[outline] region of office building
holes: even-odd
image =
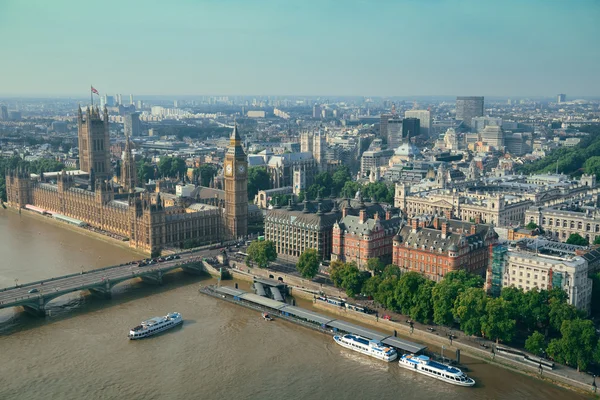
[[[463,126],[470,130],[471,126],[472,118],[476,117],[480,117],[484,115],[484,96],[460,96],[456,98],[456,119],[463,121]]]
[[[398,118],[392,118],[387,121],[387,136],[388,148],[394,149],[400,146],[402,142],[402,131],[403,120]]]
[[[0,108],[0,120],[6,121],[9,119],[7,106],[3,105],[1,105]]]
[[[427,138],[431,136],[432,119],[430,110],[409,110],[405,112],[405,118],[419,118],[420,131],[421,135],[425,138]]]
[[[402,122],[402,137],[404,138],[417,136],[421,134],[420,125],[420,120],[417,118],[408,117],[410,118],[404,118]]]
[[[566,102],[566,94],[558,94],[557,97],[557,102],[558,104]]]
[[[471,125],[471,132],[481,132],[488,126],[503,126],[503,122],[502,118],[496,117],[491,117],[476,117],[472,118]]]
[[[388,128],[388,120],[392,118],[394,116],[391,114],[382,113],[380,116],[380,137],[385,137],[387,140]]]
[[[126,137],[136,137],[141,136],[141,128],[140,117],[139,119],[140,113],[132,113],[125,116],[124,121],[124,132]]]
[[[490,125],[485,128],[481,133],[481,140],[485,145],[490,146],[497,150],[503,149],[504,145],[504,135],[501,126],[494,126]]]
[[[510,247],[498,245],[494,246],[491,255],[492,259],[487,269],[486,288],[492,295],[498,295],[503,287],[513,287],[528,291],[534,289],[540,290],[563,289],[567,294],[567,302],[577,308],[589,313],[591,308],[592,288],[592,280],[588,277],[589,267],[585,254],[581,256],[568,253],[573,253],[561,247],[568,245],[536,239],[524,239],[516,243],[516,247]]]

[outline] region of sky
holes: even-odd
[[[92,83],[101,93],[145,95],[265,95],[412,96],[424,95],[551,96],[564,92],[569,96],[600,96],[600,1],[596,0],[464,0],[104,0],[100,1],[46,0],[0,0],[0,95],[48,96],[57,95],[86,96]]]

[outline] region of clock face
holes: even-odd
[[[229,176],[232,172],[232,166],[231,164],[227,164],[226,167],[226,172]]]
[[[240,165],[238,166],[238,170],[240,173],[244,173],[245,171],[245,167],[244,165]]]

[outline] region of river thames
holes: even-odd
[[[199,286],[214,282],[208,278],[194,277],[178,272],[166,276],[163,286],[152,287],[138,281],[129,281],[114,287],[111,300],[96,298],[84,292],[58,298],[49,304],[50,315],[43,318],[30,316],[18,308],[0,311],[0,399],[265,399],[472,399],[582,399],[586,397],[516,373],[463,357],[477,383],[474,388],[455,387],[400,368],[394,363],[387,364],[349,351],[334,344],[331,337],[281,320],[270,323],[263,321],[258,313],[198,293]],[[142,258],[137,252],[26,215],[0,209],[0,287],[42,279]],[[181,312],[185,321],[182,326],[155,337],[139,341],[128,341],[127,335],[129,328],[152,316],[164,315],[172,310]]]

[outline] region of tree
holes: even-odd
[[[436,283],[427,279],[418,287],[418,289],[413,304],[409,311],[409,316],[418,321],[424,323],[429,323],[433,316],[433,309],[432,290]]]
[[[383,271],[385,267],[384,265],[379,258],[372,258],[368,259],[366,268],[370,271],[375,275],[380,275]]]
[[[379,290],[379,286],[382,282],[384,280],[380,277],[382,276],[375,275],[366,280],[363,286],[362,291],[365,295],[370,296],[374,298],[378,292]]]
[[[178,176],[181,178],[185,175],[187,168],[184,160],[180,158],[176,157],[162,157],[158,164],[158,169],[161,176],[169,177],[174,178]]]
[[[397,265],[393,264],[388,264],[384,269],[382,273],[382,277],[383,279],[392,278],[399,279],[401,275],[401,273],[400,269]]]
[[[481,319],[481,329],[483,334],[490,339],[495,340],[497,344],[499,340],[506,341],[510,341],[514,335],[516,323],[514,319],[511,319],[510,303],[502,298],[491,298],[487,300],[485,313]]]
[[[402,314],[409,315],[411,310],[417,302],[417,294],[420,286],[425,283],[425,279],[419,272],[409,272],[402,275],[398,281],[394,295],[395,295],[396,301],[399,307],[399,310]]]
[[[549,319],[548,324],[551,329],[558,333],[560,330],[563,322],[567,320],[571,320],[576,319],[579,315],[579,313],[575,307],[566,303],[565,295],[565,297],[553,297],[551,291],[549,301]],[[558,289],[559,291],[564,293],[562,290]]]
[[[588,239],[584,238],[580,235],[577,233],[572,233],[568,238],[566,242],[568,244],[583,246],[588,246],[589,244]]]
[[[525,227],[525,228],[530,230],[534,230],[538,228],[538,225],[532,221],[528,223]]]
[[[151,252],[151,258],[155,258],[160,257],[162,252],[162,248],[154,248]]]
[[[253,167],[248,169],[248,199],[253,200],[260,190],[267,190],[270,186],[270,178],[268,173],[265,167]]]
[[[319,271],[320,259],[318,252],[314,249],[307,249],[302,253],[296,266],[302,277],[306,279],[311,279],[315,277]]]
[[[358,182],[354,181],[347,181],[344,185],[342,189],[340,194],[342,197],[353,198],[355,197],[357,191],[360,190],[361,186]]]
[[[330,272],[330,277],[336,287],[344,289],[349,297],[354,297],[360,293],[364,284],[369,277],[368,274],[365,274],[359,270],[355,263],[346,263],[336,260],[331,263],[329,268]]]
[[[335,194],[339,194],[346,183],[352,179],[348,166],[342,165],[337,168],[332,177],[332,186],[334,190]]]
[[[345,271],[345,267],[346,267],[345,263],[339,260],[335,260],[330,263],[329,270],[330,278],[333,282],[334,286],[340,288],[342,283]]]
[[[206,187],[210,186],[211,181],[217,174],[217,167],[212,164],[202,164],[200,167],[194,170],[194,174],[200,178],[200,185]]]
[[[525,349],[531,353],[540,356],[543,354],[546,348],[546,339],[544,335],[538,331],[534,331],[525,341]]]
[[[454,314],[453,316],[455,302],[459,294],[468,288],[481,288],[483,285],[483,279],[479,276],[471,274],[463,270],[448,272],[442,281],[437,284],[432,290],[433,310],[433,319],[436,324],[443,325],[451,325],[454,321]]]
[[[598,341],[595,331],[593,321],[576,318],[577,319],[563,321],[560,331],[562,335],[560,339],[554,339],[549,343],[548,350],[548,354],[558,362],[566,364],[570,366],[576,366],[578,371],[582,369],[586,369],[589,363],[594,359],[596,346]]]
[[[478,288],[469,288],[460,293],[455,302],[453,313],[454,317],[460,319],[460,329],[469,335],[481,334],[482,330],[481,327],[482,317],[485,313],[488,298],[483,290]]]
[[[249,261],[254,262],[261,268],[267,268],[270,262],[276,260],[277,254],[275,245],[272,241],[266,240],[268,241],[254,241],[248,246],[247,253],[248,254],[247,259]]]
[[[593,242],[594,245],[600,245],[600,236],[596,236],[596,237]]]
[[[146,160],[139,160],[137,163],[137,171],[138,179],[140,183],[147,183],[151,179],[155,179],[155,170],[153,165]]]

